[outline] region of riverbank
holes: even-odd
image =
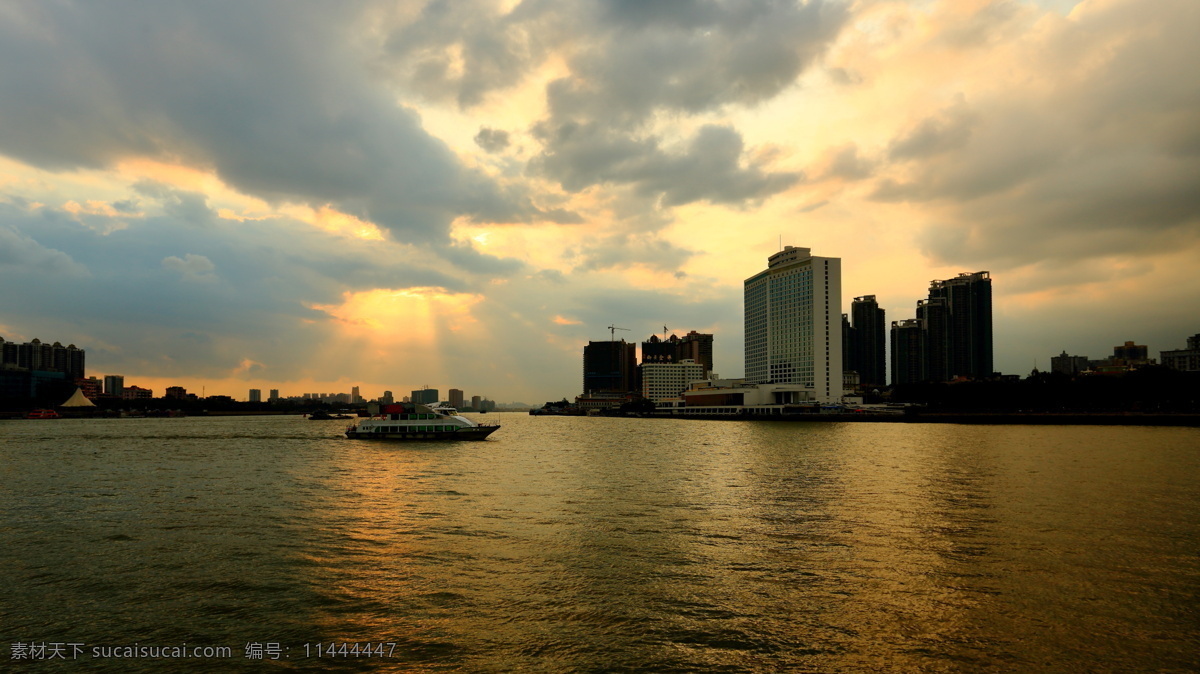
[[[740,415],[654,415],[655,418],[703,419],[708,420],[743,420],[830,423],[919,423],[1021,425],[1107,425],[1200,427],[1200,414],[1106,413],[1044,413],[930,412],[921,411],[902,414],[846,413],[814,413],[775,415],[744,414]]]

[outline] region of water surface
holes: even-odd
[[[492,416],[505,426],[485,442],[408,445],[345,440],[341,423],[282,417],[20,421],[0,423],[0,608],[1,670],[200,671],[291,669],[518,671],[1194,671],[1200,647],[1200,430],[1183,428],[909,425]],[[94,646],[228,646],[227,658],[175,660],[92,657]],[[11,660],[13,643],[83,643],[74,663]],[[315,656],[314,643],[392,643],[384,656]],[[265,645],[279,645],[264,661],[244,657]]]

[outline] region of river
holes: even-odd
[[[489,413],[504,426],[487,441],[415,445],[346,440],[342,422],[283,417],[10,421],[0,424],[0,667],[17,671],[445,671],[1194,671],[1200,663],[1200,428],[764,422],[551,417]]]

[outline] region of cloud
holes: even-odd
[[[756,167],[743,165],[744,144],[741,134],[729,127],[712,125],[702,126],[682,151],[670,152],[660,148],[658,140],[652,137],[637,139],[615,133],[594,123],[582,126],[570,124],[560,127],[551,135],[543,126],[535,134],[553,149],[545,152],[531,164],[532,170],[539,175],[556,180],[567,190],[580,191],[592,186],[608,183],[630,185],[637,194],[666,206],[677,206],[699,201],[735,205],[751,200],[762,199],[784,190],[800,180],[801,174],[794,172],[767,173]]]
[[[889,148],[889,158],[896,160],[923,158],[964,147],[970,138],[972,129],[978,118],[966,105],[960,96],[953,105],[934,116],[923,120],[903,135],[893,140]]]
[[[20,278],[25,277],[40,279],[48,277],[65,277],[75,279],[83,278],[90,275],[88,269],[78,263],[63,251],[45,247],[37,241],[10,227],[4,226],[0,221],[0,277]],[[4,208],[4,204],[0,204],[0,209]]]
[[[214,273],[215,265],[206,257],[202,255],[195,255],[190,253],[181,258],[174,256],[168,256],[162,260],[163,268],[179,272],[183,279],[190,281],[199,281],[214,280],[216,277]]]
[[[1157,4],[1154,12],[1144,12],[1137,2],[1093,2],[1082,5],[1068,20],[1045,18],[1036,29],[1011,40],[1005,49],[1025,55],[1010,76],[1027,86],[1011,86],[1006,82],[975,82],[970,93],[954,96],[950,103],[896,134],[887,146],[886,163],[877,169],[872,199],[920,205],[928,223],[918,239],[923,250],[936,263],[1000,269],[1051,261],[1067,262],[1115,256],[1146,256],[1200,245],[1200,194],[1194,177],[1200,174],[1200,77],[1179,72],[1177,63],[1200,60],[1200,50],[1186,27],[1200,22],[1200,6],[1184,0]],[[1053,83],[1040,81],[1053,72]]]
[[[506,131],[482,127],[474,139],[477,145],[489,153],[497,153],[502,151],[510,145],[509,135]]]
[[[505,223],[539,218],[539,212],[514,186],[502,191],[487,175],[462,165],[446,145],[423,130],[420,118],[378,85],[368,64],[376,55],[361,23],[371,17],[365,6],[166,2],[122,12],[119,7],[65,2],[8,6],[0,32],[0,91],[0,152],[48,170],[111,166],[127,157],[150,157],[212,169],[232,188],[273,202],[290,201],[319,207],[330,204],[406,240],[416,236],[437,245],[447,245],[449,225],[457,216]],[[202,201],[176,192],[178,216],[197,223],[211,217]]]
[[[464,108],[479,105],[493,91],[519,85],[548,63],[565,64],[568,72],[546,84],[547,115],[532,128],[543,150],[531,163],[531,174],[551,180],[572,193],[598,185],[631,186],[652,205],[668,208],[698,201],[735,205],[762,199],[782,191],[800,179],[795,172],[772,173],[749,163],[740,132],[725,124],[703,126],[678,148],[654,127],[658,115],[696,116],[734,106],[753,106],[776,97],[822,54],[847,20],[845,5],[828,2],[722,2],[703,0],[668,3],[593,1],[567,5],[545,2],[525,2],[504,13],[494,2],[431,2],[411,21],[390,34],[388,63],[404,85],[434,99],[454,98]],[[484,128],[475,141],[488,152],[498,151],[496,133]]]

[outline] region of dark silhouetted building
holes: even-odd
[[[852,332],[851,347],[855,353],[853,361],[859,374],[860,385],[868,387],[886,385],[886,332],[885,311],[879,307],[874,294],[855,298],[851,305],[851,318]]]
[[[922,332],[923,352],[920,381],[945,382],[961,377],[978,379],[993,376],[992,295],[990,272],[962,273],[953,279],[931,281],[928,298],[918,301],[916,309],[916,323],[905,321],[893,322],[893,333],[899,327],[903,332],[919,326]],[[899,356],[893,351],[891,372],[895,378],[897,372],[904,372],[907,378],[916,370],[908,363],[910,353]],[[904,333],[901,337],[902,342],[909,345],[916,340]],[[893,379],[893,384],[912,383]],[[892,343],[895,350],[897,337],[893,334]]]
[[[628,393],[636,390],[636,343],[626,343],[624,339],[613,341],[591,341],[583,350],[583,393]]]
[[[1069,356],[1065,350],[1059,355],[1051,358],[1051,371],[1057,373],[1073,377],[1085,371],[1089,368],[1089,360],[1087,356]]]
[[[993,373],[992,304],[992,286],[989,272],[982,271],[973,273],[964,273],[952,279],[931,282],[928,300],[942,299],[945,303],[946,320],[944,333],[940,335],[929,334],[929,338],[944,340],[948,373],[944,380],[960,377],[977,378],[990,377]]]
[[[1111,361],[1113,365],[1141,366],[1149,363],[1149,351],[1147,346],[1143,345],[1138,345],[1131,341],[1126,341],[1123,345],[1114,347],[1114,351]]]
[[[927,380],[925,363],[927,350],[925,342],[927,333],[922,319],[908,319],[892,322],[890,335],[891,349],[891,377],[893,385],[920,383]]]

